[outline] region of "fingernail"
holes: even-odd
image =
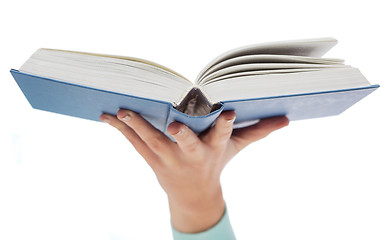
[[[131,120],[131,119],[130,115],[126,114],[125,116],[120,118],[122,121],[127,121]]]
[[[100,119],[102,122],[109,123],[110,121],[110,119],[108,117],[104,116],[103,115]]]
[[[179,135],[183,133],[183,130],[182,129],[178,129],[180,130],[175,133],[171,135]]]
[[[130,121],[131,119],[131,114],[133,114],[129,111],[121,111],[119,112],[118,113],[118,118],[123,121]]]
[[[235,121],[236,117],[233,118],[226,121],[229,123],[233,123]]]
[[[169,130],[169,132],[172,132],[171,135],[178,135],[183,133],[184,129],[181,127],[180,126],[178,123],[174,122],[172,123],[168,126]]]

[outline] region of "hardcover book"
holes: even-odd
[[[247,126],[255,123],[262,118],[285,115],[291,120],[298,120],[330,116],[339,114],[378,88],[380,85],[371,85],[357,68],[345,64],[342,59],[321,57],[338,42],[332,38],[283,41],[251,45],[229,51],[212,60],[199,74],[193,83],[174,71],[158,64],[138,58],[61,50],[51,49],[39,49],[17,70],[11,69],[12,75],[33,108],[86,119],[98,121],[102,113],[116,114],[120,108],[129,109],[139,113],[155,127],[165,133],[168,125],[174,121],[182,122],[198,134],[210,127],[222,111],[233,109],[236,113],[235,128]]]

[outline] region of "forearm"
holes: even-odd
[[[221,188],[219,184],[210,193],[206,193],[201,196],[195,197],[192,199],[188,200],[168,198],[171,216],[171,222],[174,228],[180,232],[189,233],[195,233],[204,231],[214,226],[222,217],[224,213],[225,209],[225,203],[223,197]]]

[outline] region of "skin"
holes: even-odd
[[[101,121],[106,122],[120,131],[129,141],[150,166],[156,175],[158,180],[168,197],[172,225],[176,230],[186,233],[193,233],[205,231],[218,223],[224,213],[225,207],[220,181],[221,172],[229,161],[238,153],[248,145],[289,124],[289,120],[284,116],[263,119],[257,124],[248,127],[233,130],[233,123],[235,119],[235,111],[226,111],[221,113],[213,127],[198,136],[184,124],[175,121],[169,125],[167,131],[176,140],[176,144],[145,120],[138,114],[129,110],[121,109],[116,116],[104,114],[99,117]]]

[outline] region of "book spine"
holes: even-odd
[[[169,124],[175,121],[181,122],[182,123],[186,125],[191,129],[197,134],[198,134],[209,128],[215,121],[224,109],[223,103],[218,103],[216,109],[210,113],[206,115],[202,116],[191,116],[179,111],[171,105],[169,111],[164,131],[173,141],[172,137],[167,134],[167,128]]]
[[[175,109],[188,115],[193,116],[201,116],[206,115],[212,112],[214,109],[213,105],[207,97],[201,88],[194,86],[194,87],[190,89],[175,107]]]

